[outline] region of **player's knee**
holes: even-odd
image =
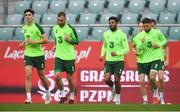
[[[26,80],[30,80],[29,81],[31,80],[31,75],[26,75]]]

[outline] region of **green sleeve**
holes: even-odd
[[[159,41],[157,43],[159,47],[161,47],[167,44],[167,39],[163,34],[162,32],[157,33],[159,34]]]
[[[41,35],[46,33],[45,32],[44,30],[39,24],[35,23],[36,27],[38,28],[41,33]]]
[[[78,46],[79,42],[78,36],[75,30],[72,26],[68,24],[72,30],[73,31],[71,36],[72,36],[71,42],[69,43],[73,44],[77,44]]]
[[[127,37],[124,33],[124,35],[122,40],[122,44],[124,49],[120,50],[122,51],[117,51],[117,55],[123,55],[129,52],[129,47]]]
[[[105,34],[104,33],[103,39],[103,43],[101,51],[101,56],[105,56],[107,48],[107,46],[105,38]]]

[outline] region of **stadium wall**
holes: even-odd
[[[110,89],[107,87],[103,81],[103,63],[98,60],[100,55],[102,42],[81,42],[80,45],[76,46],[76,71],[74,75],[77,91],[75,103],[106,103],[110,101],[109,97],[111,93]],[[0,50],[1,48],[0,57],[0,103],[23,103],[26,97],[24,86],[25,82],[25,77],[23,61],[23,50],[18,48],[19,42],[13,42],[0,42]],[[166,102],[176,103],[176,104],[180,103],[180,96],[179,98],[180,90],[179,81],[180,77],[179,72],[180,74],[180,54],[178,50],[180,47],[180,42],[176,41],[168,43],[170,50],[170,64],[166,69],[164,77],[165,83],[165,91],[164,96]],[[134,54],[132,51],[132,47],[131,43],[129,43],[131,51],[126,55],[125,60],[125,69],[121,77],[122,91],[121,97],[122,103],[142,103],[141,94],[139,88],[139,81],[137,72],[136,67],[136,59]],[[45,52],[46,62],[46,76],[49,82],[52,98],[52,103],[57,103],[60,99],[60,93],[55,84],[53,67],[54,65],[54,54],[51,50],[53,46],[53,41],[43,46]],[[32,77],[32,83],[33,87],[32,94],[33,103],[43,103],[45,93],[45,89],[43,88],[42,84],[37,75],[36,71],[34,69]],[[68,83],[65,74],[63,74],[63,80],[65,87],[66,92],[69,93]],[[146,84],[148,91],[148,97],[151,104],[152,98],[152,94],[148,83]],[[147,76],[146,79],[147,82]]]

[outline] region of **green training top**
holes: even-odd
[[[158,30],[151,28],[152,29],[148,32],[143,31],[137,35],[139,39],[140,38],[144,37],[145,39],[145,41],[144,42],[139,44],[137,47],[138,50],[141,51],[143,50],[143,59],[144,63],[152,62],[153,61],[158,60],[160,59],[161,61],[162,55],[162,46],[166,45],[167,44],[167,40],[165,36],[164,36],[160,30]],[[153,48],[152,45],[153,43],[157,44],[160,47],[156,48]]]
[[[68,24],[66,24],[62,27],[58,25],[54,26],[53,31],[53,32],[55,36],[55,42],[56,48],[55,53],[55,57],[57,57],[63,60],[75,60],[75,57],[74,44],[79,44],[79,40],[75,30],[73,27]],[[67,35],[71,38],[71,42],[70,43],[64,40],[64,36]]]
[[[105,56],[106,54],[106,61],[124,61],[124,54],[128,53],[129,51],[129,47],[127,37],[125,33],[118,29],[117,30],[112,32],[113,31],[109,30],[105,32],[104,31],[103,39],[103,43],[101,52],[101,56]],[[117,54],[117,56],[111,56],[111,52],[116,52]]]
[[[137,62],[138,63],[144,63],[143,58],[143,49],[139,49],[138,51],[138,47],[141,46],[142,42],[141,40],[143,36],[142,37],[142,33],[140,34],[138,36],[138,34],[133,37],[132,40],[132,44],[136,50],[137,54],[136,56]]]
[[[33,25],[29,25],[25,24],[22,29],[23,29],[23,30],[25,41],[29,38],[31,38],[31,39],[36,41],[41,40],[42,36],[41,38],[42,34],[46,34],[45,33],[43,29],[39,24],[35,23],[31,24]],[[27,56],[32,57],[43,56],[44,54],[41,44],[28,44],[26,41],[25,46],[24,55]]]

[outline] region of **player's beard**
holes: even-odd
[[[113,32],[117,30],[117,27],[110,27],[110,30]]]

